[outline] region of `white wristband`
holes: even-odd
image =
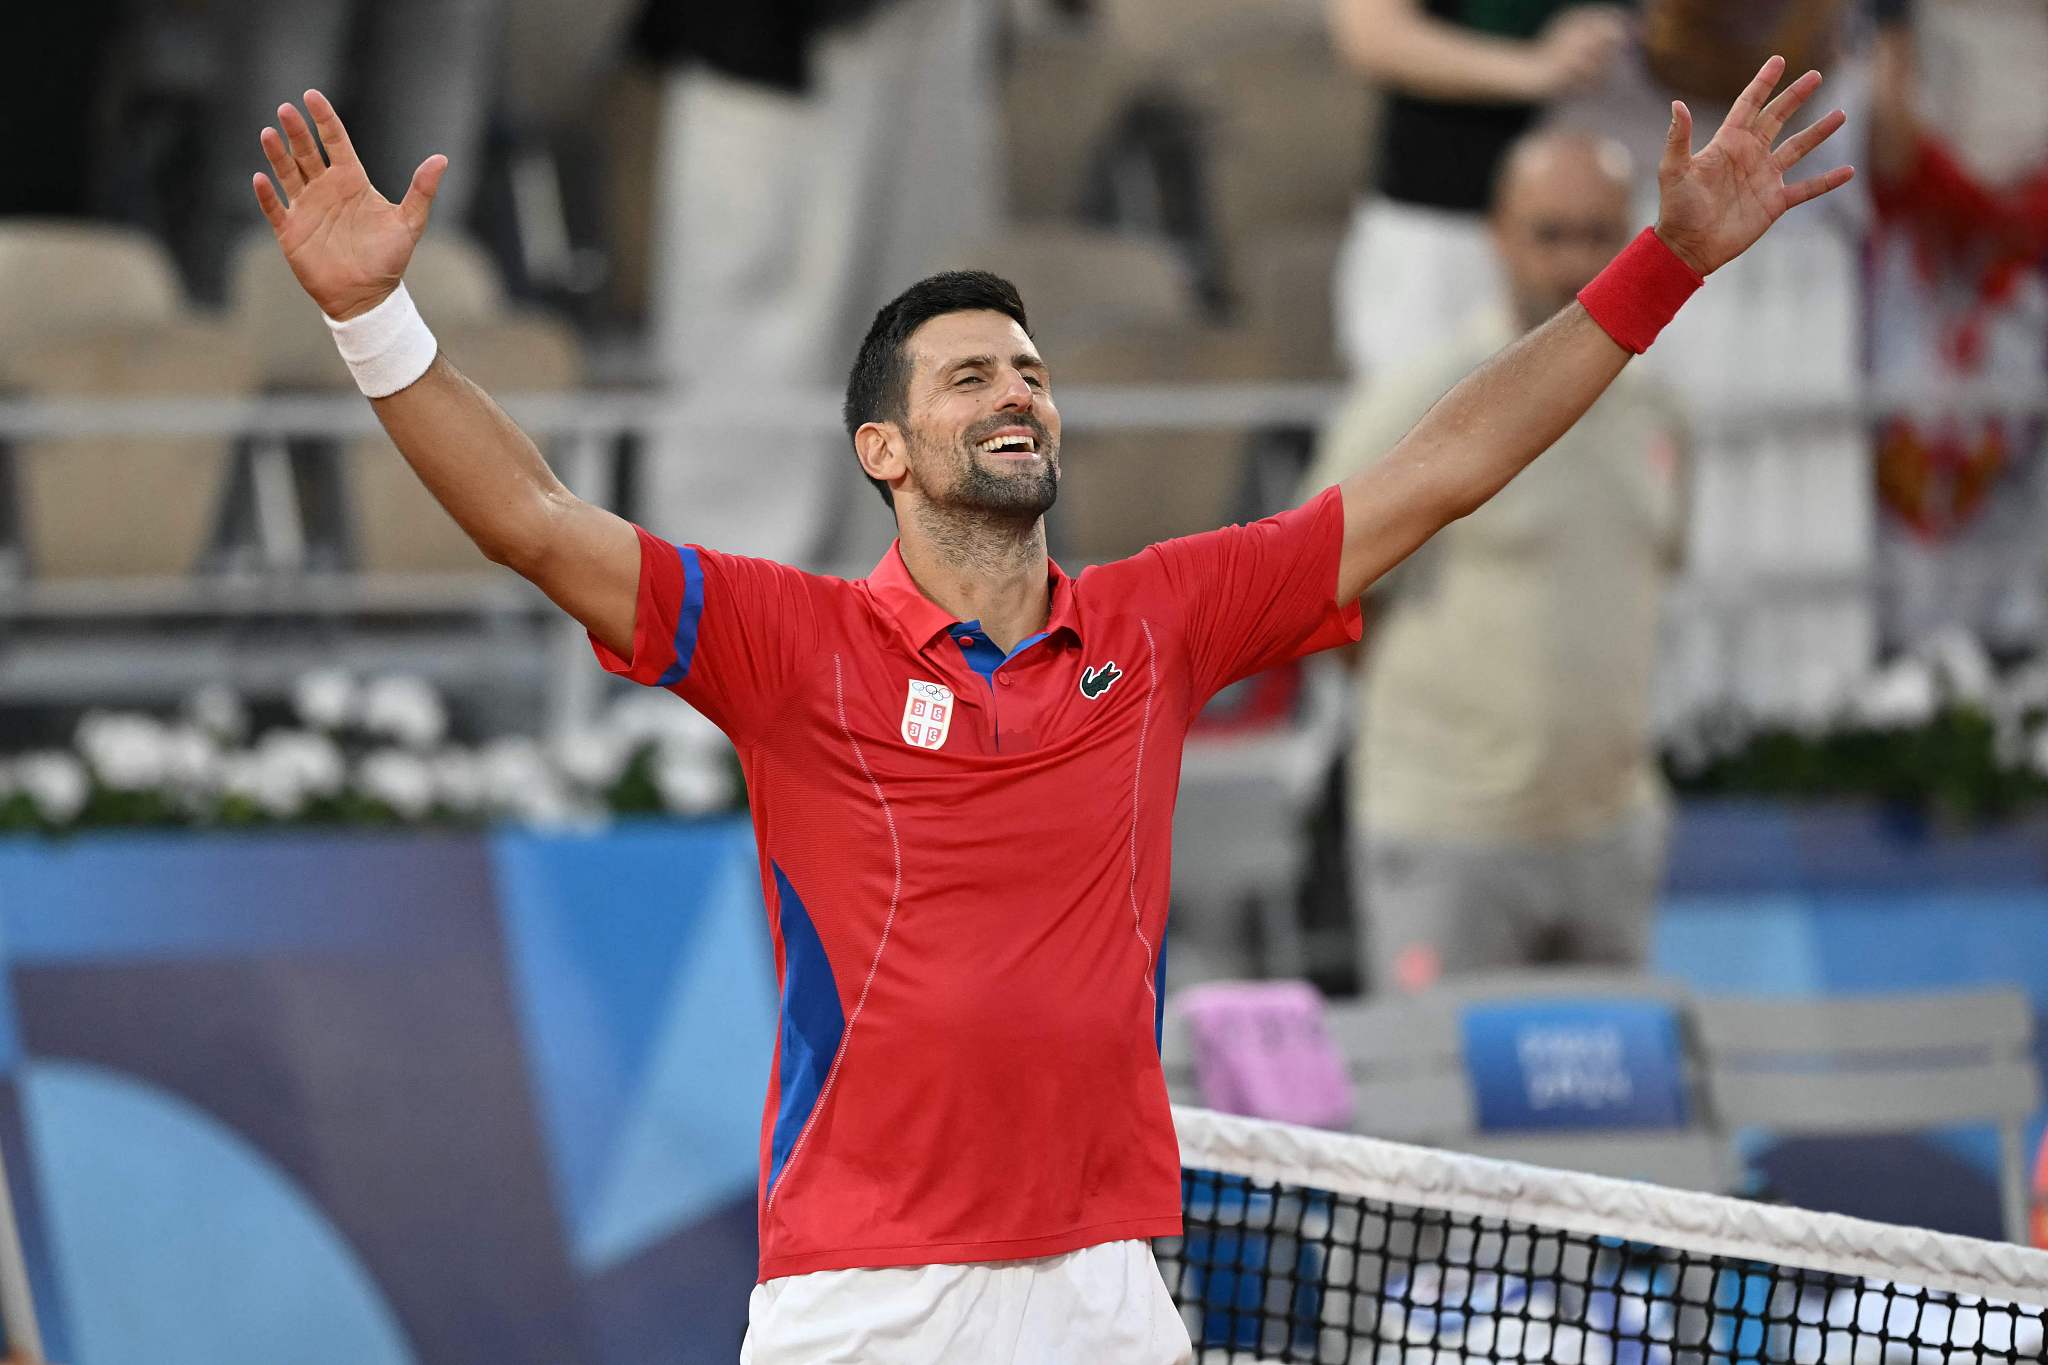
[[[438,345],[401,282],[394,292],[368,311],[341,322],[322,313],[340,352],[363,395],[379,399],[404,389],[423,376],[437,355]]]

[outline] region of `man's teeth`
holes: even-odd
[[[989,453],[994,453],[1008,449],[1035,451],[1035,442],[1029,436],[1003,436],[990,439],[979,444],[978,448]]]

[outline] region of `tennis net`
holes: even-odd
[[[2011,1365],[2048,1361],[2048,1252],[1710,1195],[1541,1168],[1177,1107],[1185,1218],[1184,1235],[1155,1242],[1156,1257],[1204,1362],[1329,1362],[1350,1365],[1462,1365],[1477,1361],[1557,1365]]]

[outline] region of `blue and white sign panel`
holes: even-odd
[[[1684,1126],[1687,1112],[1679,1020],[1672,1008],[1653,1002],[1588,999],[1495,1003],[1468,1007],[1461,1018],[1464,1050],[1482,1131],[1606,1128],[1664,1128]]]

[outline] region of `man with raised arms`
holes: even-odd
[[[1014,288],[971,271],[920,281],[879,313],[847,385],[845,420],[861,469],[895,510],[900,538],[869,578],[848,582],[659,538],[568,492],[520,430],[439,351],[401,283],[447,161],[429,157],[396,205],[372,189],[331,104],[312,90],[261,136],[274,178],[256,176],[257,200],[399,451],[485,555],[525,576],[586,627],[607,669],[677,693],[724,728],[744,763],[781,993],[781,1025],[761,1133],[760,1264],[743,1361],[1170,1363],[1192,1359],[1189,1337],[1152,1261],[1149,1240],[1180,1231],[1180,1162],[1156,1045],[1173,805],[1186,728],[1207,698],[1239,677],[1356,636],[1363,590],[1447,523],[1480,506],[1573,424],[1703,280],[1794,207],[1848,182],[1847,167],[1788,183],[1786,174],[1843,123],[1839,111],[1779,142],[1821,77],[1810,72],[1773,98],[1784,64],[1772,59],[1704,150],[1692,152],[1690,113],[1676,104],[1662,161],[1660,217],[1573,302],[1448,392],[1382,461],[1280,516],[1154,546],[1072,577],[1048,559],[1043,518],[1055,498],[1062,454],[1052,378]]]

